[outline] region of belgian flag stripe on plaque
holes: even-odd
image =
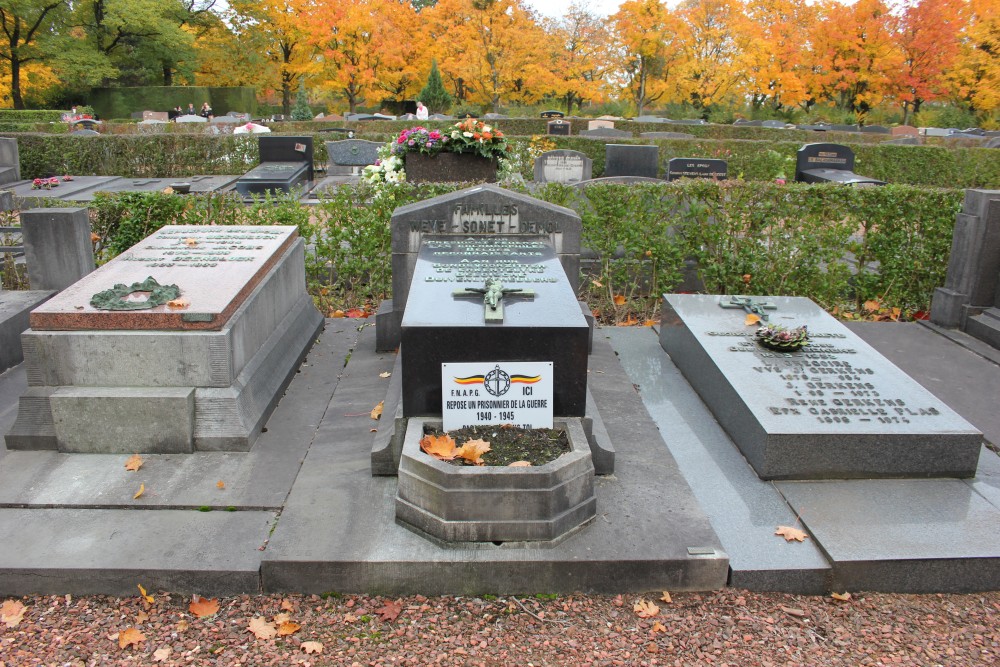
[[[524,375],[512,374],[510,377],[510,381],[513,383],[518,383],[531,384],[539,382],[541,380],[541,376],[538,375],[534,376],[528,376]]]
[[[483,384],[485,376],[483,375],[474,375],[472,376],[462,377],[458,377],[454,378],[454,382],[458,384],[466,385],[475,384]]]

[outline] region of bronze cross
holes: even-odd
[[[534,291],[518,288],[504,288],[498,279],[489,278],[483,288],[471,287],[453,291],[453,297],[482,296],[484,306],[484,317],[486,323],[503,323],[503,309],[502,304],[504,297],[511,296],[533,299],[535,295]]]
[[[720,300],[719,305],[723,308],[743,308],[747,313],[758,315],[762,321],[768,321],[769,317],[765,310],[773,310],[778,309],[776,305],[763,300],[755,301],[752,297],[736,296],[732,296],[728,302],[724,300]]]

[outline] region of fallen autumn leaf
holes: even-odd
[[[804,531],[793,527],[785,526],[778,526],[776,531],[774,534],[784,537],[788,541],[797,541],[801,542],[808,538],[808,534]]]
[[[640,599],[634,606],[634,612],[641,618],[649,618],[657,615],[660,610],[658,606],[644,599]]]
[[[125,462],[125,469],[131,471],[135,471],[139,470],[142,466],[144,462],[142,458],[138,454],[134,454]]]
[[[138,499],[144,494],[145,490],[144,483],[141,483],[140,486],[139,490],[134,494],[133,499]]]
[[[464,459],[476,465],[483,465],[484,463],[481,457],[484,453],[490,451],[490,443],[480,439],[466,441],[456,452],[456,456]]]
[[[147,594],[146,590],[141,584],[137,584],[138,589],[142,597],[146,603],[150,604],[154,604],[154,596]]]
[[[263,617],[255,617],[249,622],[248,631],[254,634],[256,638],[265,640],[272,639],[277,635],[277,629]]]
[[[384,606],[376,610],[375,613],[379,615],[380,619],[383,621],[389,622],[393,621],[398,617],[402,610],[402,604],[399,602],[387,602]]]
[[[420,441],[421,449],[430,455],[441,460],[452,460],[457,456],[456,444],[453,438],[447,434],[439,435],[429,435],[424,436]]]
[[[220,605],[217,598],[209,599],[202,598],[198,596],[194,596],[189,606],[189,611],[199,618],[204,618],[216,614],[219,610]]]
[[[22,621],[25,611],[25,607],[19,600],[6,600],[0,608],[0,621],[9,628],[15,627]]]
[[[384,401],[380,401],[372,410],[370,414],[372,420],[379,420],[382,414],[384,406]]]
[[[301,644],[301,648],[305,653],[310,654],[314,653],[319,654],[323,653],[323,645],[321,642],[313,641],[306,641]]]
[[[119,647],[123,649],[130,645],[139,649],[139,645],[147,639],[142,632],[135,628],[129,628],[119,633],[118,639]]]

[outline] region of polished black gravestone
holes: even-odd
[[[621,144],[607,144],[606,149],[604,177],[629,176],[652,178],[657,178],[659,167],[657,146]]]
[[[564,270],[551,245],[537,237],[462,237],[426,237],[420,248],[402,322],[401,344],[403,417],[440,415],[442,410],[441,364],[451,362],[552,362],[554,378],[553,403],[555,416],[585,416],[586,400],[589,328]],[[495,312],[475,290],[484,289],[488,279],[498,280],[507,291],[502,298],[502,321],[497,321]]]
[[[773,322],[788,328],[807,325],[811,341],[805,349],[794,352],[772,352],[754,341],[755,326],[746,326],[744,310],[720,307],[732,297],[670,294],[664,296],[660,343],[762,479],[827,479],[916,477],[974,477],[982,443],[981,433],[857,336],[806,297],[750,297]]]
[[[258,137],[260,164],[236,181],[235,190],[244,197],[267,194],[288,193],[297,188],[307,188],[313,179],[313,138],[308,136],[278,136],[274,137]]]
[[[885,185],[882,181],[853,173],[855,158],[854,153],[848,146],[826,143],[814,143],[805,145],[798,150],[797,156],[795,180],[799,182],[814,183],[838,183],[850,185]]]
[[[569,136],[571,133],[571,123],[567,121],[558,118],[548,122],[546,125],[547,129],[547,134],[559,136]]]
[[[703,178],[721,180],[727,180],[728,166],[726,160],[702,158],[673,158],[668,161],[667,174],[667,180],[672,181],[684,178]]]

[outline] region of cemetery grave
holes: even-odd
[[[245,198],[265,194],[288,193],[299,190],[306,191],[312,188],[313,174],[313,141],[311,136],[258,137],[260,156],[260,164],[245,174],[236,181],[235,190]]]
[[[726,160],[702,158],[673,158],[668,161],[667,172],[667,180],[671,181],[683,178],[705,178],[723,180],[727,179],[728,165]]]
[[[849,147],[836,144],[817,143],[804,145],[797,153],[795,180],[800,182],[813,183],[831,182],[857,186],[884,185],[883,181],[859,175],[853,172],[855,158],[854,153]]]

